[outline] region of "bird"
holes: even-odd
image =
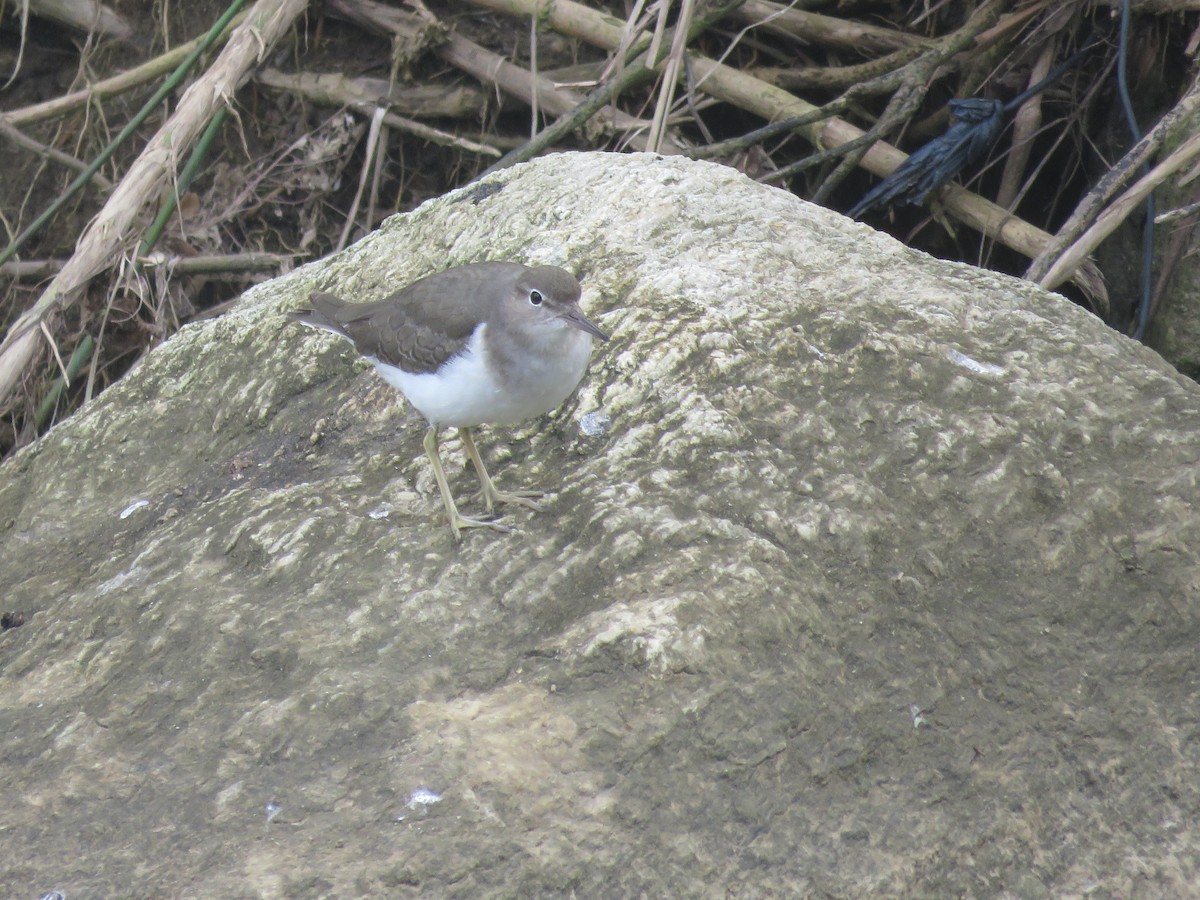
[[[454,538],[460,540],[462,528],[484,527],[506,532],[513,530],[492,516],[497,504],[517,504],[539,511],[539,491],[499,491],[486,469],[474,441],[473,430],[480,425],[512,425],[544,414],[560,406],[577,388],[588,366],[594,337],[607,342],[610,337],[583,313],[580,304],[582,288],[575,276],[560,267],[495,261],[456,266],[423,278],[376,302],[352,303],[318,290],[311,293],[308,307],[289,312],[293,320],[345,337],[386,382],[405,396],[429,423],[422,444],[432,467]],[[439,429],[456,428],[478,476],[487,517],[468,517],[459,513],[439,458]]]

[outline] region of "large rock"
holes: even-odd
[[[251,291],[236,313],[180,332],[95,404],[0,469],[0,591],[28,623],[0,635],[1,893],[18,898],[54,888],[79,897],[550,896],[1180,896],[1200,890],[1198,667],[1200,393],[1153,355],[1061,299],[1018,281],[926,258],[869,229],[716,165],[647,156],[576,154],[539,159],[397,217],[348,251]],[[315,286],[369,300],[434,269],[492,257],[562,264],[582,275],[586,307],[615,338],[599,349],[580,394],[556,415],[514,431],[484,431],[480,445],[501,486],[556,489],[545,513],[514,512],[512,536],[473,529],[454,543],[421,450],[422,422],[347,347],[284,318]],[[475,480],[450,442],[451,483],[469,515]],[[612,417],[606,434],[579,424],[594,409]]]

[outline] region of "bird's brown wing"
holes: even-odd
[[[347,304],[328,294],[314,293],[311,299],[313,310],[336,325],[336,332],[348,337],[362,354],[413,373],[432,373],[464,349],[478,325],[486,318],[492,306],[500,302],[525,270],[522,265],[507,263],[482,263],[453,268],[417,281],[383,300],[365,304]]]

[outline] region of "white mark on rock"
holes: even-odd
[[[1005,370],[1002,366],[978,361],[953,348],[946,348],[945,353],[947,359],[978,374],[996,376],[1004,374]]]
[[[612,422],[611,417],[602,410],[594,410],[583,415],[580,420],[580,429],[587,437],[603,437],[610,429]]]
[[[413,790],[405,807],[422,815],[428,811],[428,807],[441,801],[442,795],[432,790],[423,787]],[[404,822],[408,817],[406,813],[402,812],[394,815],[394,822]]]
[[[425,788],[417,788],[411,794],[407,804],[407,808],[423,811],[425,807],[438,803],[442,800],[442,795],[432,790]]]
[[[128,506],[119,514],[119,518],[122,520],[126,519],[136,511],[141,508],[149,505],[150,501],[146,499],[139,499]]]
[[[926,724],[926,721],[922,714],[921,708],[916,704],[912,704],[909,708],[914,729],[918,729],[922,724]]]

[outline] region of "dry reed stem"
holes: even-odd
[[[1062,253],[1038,283],[1050,290],[1063,282],[1080,263],[1086,259],[1145,199],[1147,195],[1168,178],[1200,158],[1200,133],[1193,135],[1112,203],[1080,237]]]
[[[674,99],[674,94],[681,67],[689,29],[695,8],[695,0],[682,0],[681,7],[660,86],[660,91],[647,141],[647,149],[653,152],[659,152],[664,140],[667,122]],[[652,49],[649,59],[655,58]]]
[[[15,126],[19,126],[58,117],[87,105],[94,100],[104,99],[121,94],[174,71],[195,48],[208,37],[205,33],[196,38],[136,67],[72,93],[33,105],[0,113],[0,120]],[[216,40],[218,44],[227,38],[245,19],[248,13],[244,12],[234,17],[223,35]]]
[[[1041,284],[1049,283],[1050,269],[1057,268],[1068,247],[1077,243],[1080,236],[1101,213],[1108,201],[1137,174],[1142,164],[1151,158],[1181,123],[1187,121],[1200,112],[1200,78],[1196,78],[1184,96],[1104,176],[1088,194],[1078,203],[1073,213],[1060,228],[1051,241],[1032,261],[1023,277]],[[1054,283],[1061,283],[1062,279],[1058,278]]]
[[[394,100],[399,99],[401,105],[418,106],[421,114],[435,116],[453,116],[466,107],[462,101],[468,101],[472,93],[459,87],[431,90],[415,88],[387,93],[377,89],[385,83],[378,79],[350,79],[338,74],[284,73],[274,69],[265,69],[255,76],[256,81],[271,88],[289,91],[319,104],[348,107],[369,116],[379,109],[385,109],[384,124],[431,142],[492,158],[499,158],[502,154],[492,146],[467,139],[391,112],[386,112]],[[472,114],[478,115],[479,102],[473,104]]]
[[[79,240],[75,252],[35,303],[14,322],[0,348],[0,405],[13,394],[39,349],[38,335],[43,322],[57,309],[78,299],[92,278],[105,270],[131,248],[139,215],[144,206],[159,195],[174,175],[178,158],[199,136],[216,110],[226,103],[251,70],[290,29],[293,22],[307,7],[305,0],[257,0],[209,70],[186,90],[173,114],[156,133]]]
[[[386,140],[386,130],[383,124],[385,110],[381,107],[376,107],[372,114],[363,156],[364,161],[361,167],[359,181],[349,210],[345,218],[342,231],[333,252],[340,252],[347,245],[356,220],[362,197],[367,188],[367,182],[371,169],[378,166],[378,151],[381,139]]]
[[[766,0],[747,0],[733,15],[744,24],[760,25],[768,32],[789,37],[799,38],[807,43],[840,48],[871,56],[914,47],[927,48],[933,46],[931,40],[891,29],[801,10]]]
[[[494,83],[499,89],[520,99],[527,104],[531,104],[535,83],[541,107],[555,117],[567,114],[586,100],[583,95],[575,91],[559,87],[548,78],[537,76],[456,33],[452,33],[437,51],[442,58],[484,83]],[[609,108],[610,122],[615,130],[637,132],[631,141],[637,149],[645,149],[647,123],[621,111]],[[667,153],[679,153],[678,147],[667,139],[660,152]]]
[[[1043,93],[1038,93],[1023,103],[1013,117],[1013,130],[1010,145],[1011,149],[1005,160],[1004,168],[996,194],[996,202],[1006,208],[1013,208],[1017,200],[1023,175],[1027,168],[1035,137],[1041,127],[1043,107]],[[1053,66],[1057,53],[1057,41],[1049,40],[1045,45],[1030,71],[1027,81],[1028,86],[1033,86],[1045,78]]]

